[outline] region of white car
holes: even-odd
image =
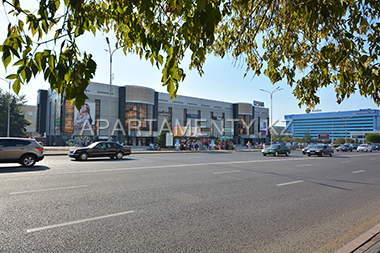
[[[357,147],[357,152],[361,151],[364,152],[372,152],[372,146],[368,144],[362,144]]]

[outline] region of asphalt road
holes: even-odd
[[[364,153],[335,153],[333,157],[304,157],[300,151],[295,151],[288,157],[263,156],[257,152],[217,152],[178,154],[135,154],[122,160],[96,159],[84,162],[74,161],[65,156],[48,156],[31,169],[26,169],[14,164],[0,164],[0,252],[333,252],[380,222],[380,152]]]

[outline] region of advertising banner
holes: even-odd
[[[95,112],[95,103],[93,102],[85,102],[80,111],[79,112],[76,108],[74,114],[74,129],[91,129],[89,128],[95,129],[95,116],[94,118]]]
[[[261,118],[260,123],[260,135],[267,135],[267,122],[266,120],[262,120]]]
[[[175,126],[173,129],[173,135],[176,137],[182,137],[180,136],[189,137],[197,137],[201,136],[200,129],[201,128],[195,127],[188,127],[188,128],[181,126]]]

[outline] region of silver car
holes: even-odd
[[[359,151],[366,152],[372,152],[372,146],[368,144],[362,144],[358,146],[357,151],[358,153]]]
[[[0,163],[19,163],[25,167],[29,167],[34,166],[35,163],[44,159],[43,148],[37,141],[33,139],[19,138],[0,138]]]

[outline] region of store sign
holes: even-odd
[[[230,136],[219,136],[219,139],[231,139],[234,137]]]
[[[200,115],[196,114],[186,114],[187,118],[191,118],[200,119]]]
[[[171,117],[172,115],[172,113],[170,112],[165,112],[163,109],[162,111],[158,111],[158,115],[160,116],[164,116]]]
[[[253,106],[258,107],[264,107],[264,102],[257,101],[253,101]]]
[[[372,110],[368,109],[369,110],[361,110],[354,112],[355,115],[370,114],[376,114],[376,110]]]
[[[330,138],[329,134],[318,134],[318,139],[327,140],[325,139],[330,139]]]

